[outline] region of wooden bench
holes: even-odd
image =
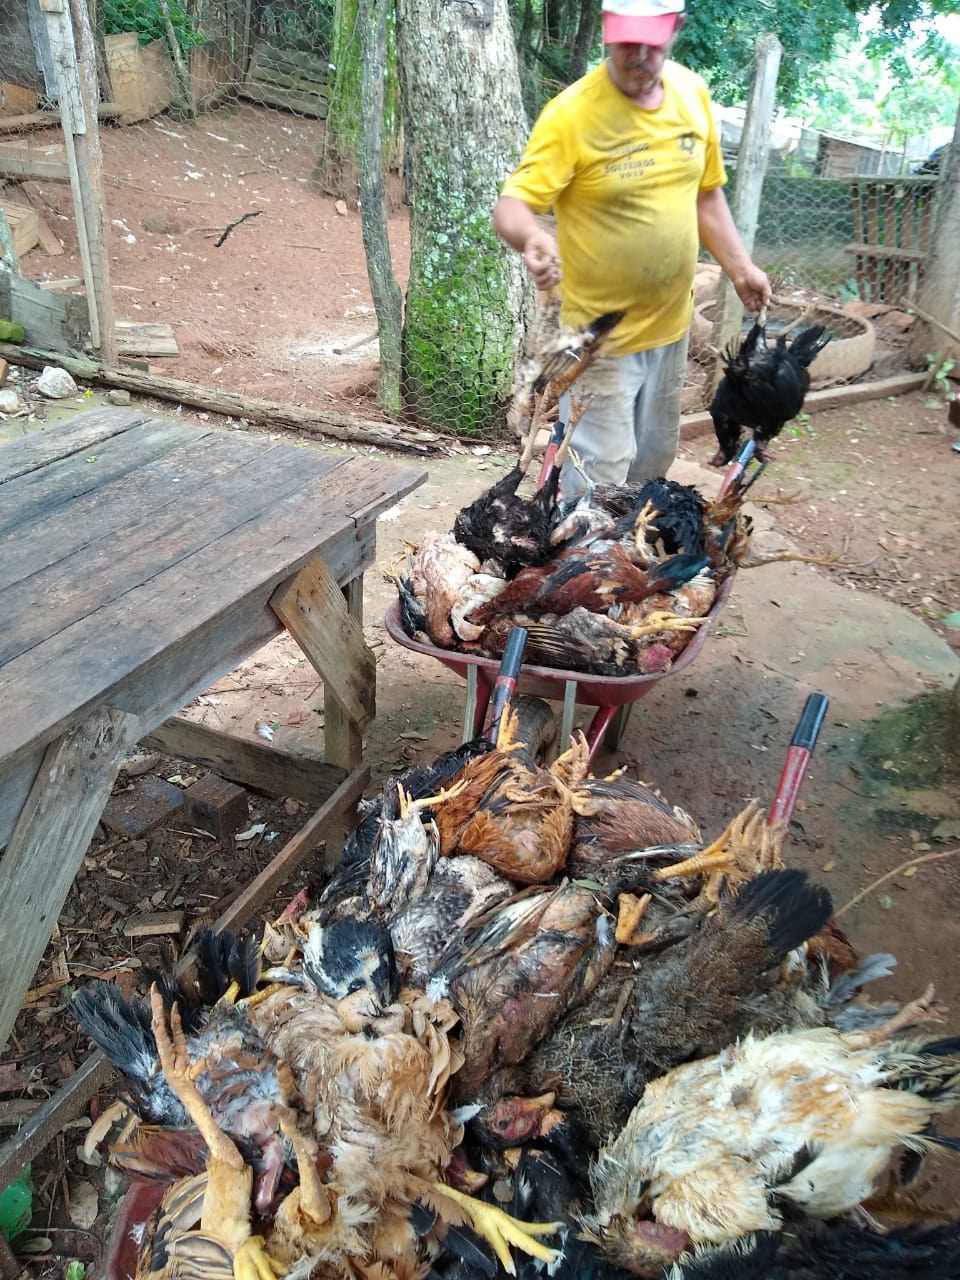
[[[124,759],[145,738],[179,754],[207,759],[234,781],[270,779],[279,794],[298,794],[298,771],[285,772],[282,755],[176,719],[175,713],[286,627],[325,683],[324,761],[312,766],[307,793],[320,806],[303,830],[242,893],[217,926],[240,923],[275,892],[302,859],[322,842],[336,849],[370,774],[362,759],[362,732],[375,713],[375,660],[362,634],[362,574],[375,560],[376,516],[425,480],[425,473],[379,457],[343,455],[243,432],[214,430],[123,409],[93,410],[0,447],[0,849],[0,1027],[2,1050]],[[24,1162],[60,1106],[0,1151],[0,1188]],[[73,1104],[90,1094],[105,1070],[101,1059],[71,1077]]]

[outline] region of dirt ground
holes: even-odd
[[[771,799],[804,696],[815,689],[829,694],[830,708],[804,785],[787,855],[827,884],[855,943],[865,951],[892,951],[900,963],[877,995],[913,996],[932,981],[948,1009],[946,1026],[957,1027],[960,981],[955,961],[960,935],[953,904],[960,882],[960,809],[957,757],[948,750],[946,698],[959,673],[960,629],[944,620],[960,603],[960,532],[950,510],[958,466],[944,409],[918,394],[813,415],[800,432],[777,441],[777,458],[756,486],[757,548],[841,553],[839,565],[774,564],[742,572],[718,628],[688,672],[659,682],[633,710],[618,751],[600,751],[597,773],[622,765],[689,810],[707,833],[717,833],[750,796]],[[250,793],[246,839],[219,841],[192,828],[181,814],[131,838],[102,827],[71,893],[0,1071],[5,1119],[27,1114],[82,1062],[86,1049],[62,1003],[71,986],[102,974],[130,992],[203,921],[214,918],[308,816],[296,801]],[[378,659],[378,716],[365,745],[376,788],[388,773],[430,758],[461,739],[464,685],[453,672],[392,642],[381,621],[395,591],[381,571],[365,581],[366,636]],[[71,1257],[99,1267],[122,1186],[110,1171],[86,1164],[79,1153],[84,1127],[112,1097],[110,1088],[34,1162],[34,1226],[17,1244],[39,1251],[23,1258],[32,1276],[59,1276]],[[267,724],[279,746],[313,751],[322,745],[323,689],[291,640],[282,636],[190,705],[189,716],[252,738]],[[430,461],[428,481],[380,519],[377,569],[386,571],[406,540],[416,542],[428,528],[450,528],[457,510],[511,465],[511,457],[470,446]],[[184,789],[204,772],[188,762],[148,756],[118,782],[115,803],[157,778]],[[674,473],[709,492],[719,478],[705,466],[713,442],[703,436],[685,441]],[[172,938],[129,938],[123,929],[147,911],[184,910],[184,929]],[[302,884],[323,880],[322,862],[310,863],[260,916],[276,913]],[[941,1198],[957,1189],[953,1171],[937,1160],[931,1195]],[[580,707],[577,720],[584,725],[593,711]]]
[[[213,388],[316,409],[338,409],[376,420],[376,320],[369,290],[357,203],[327,196],[316,178],[323,149],[323,122],[300,119],[284,111],[233,102],[190,121],[160,117],[122,128],[105,124],[101,131],[109,260],[116,316],[126,321],[171,326],[179,354],[151,358],[152,372]],[[10,186],[7,197],[36,207],[62,242],[64,253],[53,258],[38,248],[23,256],[23,274],[46,283],[80,278],[82,271],[69,186],[60,182],[29,181]],[[393,268],[401,289],[406,287],[410,248],[409,219],[398,174],[388,177],[389,229]],[[894,320],[876,318],[876,351],[867,379],[905,371],[905,333]],[[698,408],[709,370],[692,358],[688,364],[686,407]],[[802,303],[839,301],[784,284],[783,297]],[[38,148],[57,142],[60,134],[41,130],[29,136]],[[451,430],[455,430],[456,398],[451,388]],[[121,351],[137,354],[127,338]]]
[[[947,699],[960,674],[960,538],[956,502],[960,455],[941,400],[917,393],[811,414],[776,441],[776,459],[754,490],[758,549],[839,555],[835,565],[777,564],[742,572],[716,631],[688,672],[658,682],[632,712],[617,752],[601,750],[595,771],[623,766],[690,811],[707,834],[716,834],[752,795],[770,802],[804,697],[817,689],[831,704],[790,831],[788,858],[825,882],[856,946],[897,954],[896,974],[876,994],[912,997],[932,981],[947,1008],[945,1027],[960,1030],[960,928],[954,911],[960,879],[960,779]],[[283,134],[283,114],[258,151],[250,146],[250,108],[236,108],[206,119],[207,142],[163,121],[104,133],[109,210],[115,226],[115,284],[127,318],[174,321],[181,356],[152,363],[157,372],[302,405],[333,405],[373,416],[370,343],[338,356],[333,349],[373,333],[356,209],[341,212],[308,184],[318,146],[308,129]],[[295,800],[248,793],[247,839],[216,840],[178,816],[127,838],[105,825],[91,846],[0,1068],[0,1112],[8,1132],[77,1068],[88,1049],[64,1011],[69,987],[101,973],[131,991],[204,920],[213,919],[309,816]],[[365,744],[374,790],[389,773],[434,756],[461,738],[464,692],[458,675],[392,642],[381,621],[395,591],[383,575],[404,543],[452,525],[456,512],[511,466],[513,458],[481,446],[458,445],[428,462],[429,480],[379,522],[377,570],[365,582],[366,637],[378,658],[378,716]],[[121,1187],[117,1179],[78,1156],[84,1126],[111,1100],[109,1089],[33,1163],[34,1225],[17,1243],[31,1276],[60,1276],[73,1257],[100,1269]],[[323,687],[292,641],[280,638],[194,702],[189,716],[252,738],[268,725],[278,747],[322,750]],[[23,262],[37,278],[76,273],[68,193],[53,184],[26,184],[66,244],[63,257]],[[184,789],[204,771],[165,756],[137,761],[117,785],[117,803],[154,779]],[[673,475],[710,493],[719,477],[706,466],[714,442],[700,435],[685,439]],[[183,931],[165,940],[128,937],[124,927],[147,911],[184,911]],[[320,860],[308,865],[261,915],[277,911],[300,886],[323,877]],[[406,217],[400,210],[390,226],[399,262],[407,260]],[[960,1182],[936,1160],[938,1197],[953,1195]],[[212,244],[230,222],[259,208],[264,213],[237,226],[219,249]],[[0,439],[38,424],[0,423]]]

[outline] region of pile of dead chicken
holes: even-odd
[[[526,663],[605,676],[630,676],[667,672],[709,614],[723,580],[747,553],[751,522],[741,511],[742,498],[737,489],[715,503],[707,501],[692,487],[661,478],[636,487],[592,486],[576,503],[565,508],[558,499],[558,465],[529,499],[517,493],[523,478],[522,462],[457,516],[452,532],[427,534],[418,547],[409,549],[396,574],[401,625],[411,639],[440,648],[499,659],[512,627],[527,629]]]
[[[860,958],[834,922],[828,891],[782,863],[782,834],[753,803],[708,845],[692,819],[637,780],[591,777],[583,737],[552,764],[539,764],[515,739],[516,721],[508,716],[495,744],[479,739],[388,782],[351,836],[338,867],[316,902],[275,922],[257,942],[207,933],[197,942],[196,980],[168,978],[154,986],[151,1003],[125,1000],[109,982],[93,983],[72,999],[72,1010],[122,1073],[133,1121],[109,1149],[113,1162],[166,1188],[140,1243],[136,1277],[269,1280],[285,1274],[355,1280],[552,1275],[558,1277],[737,1277],[949,1276],[960,1236],[954,1213],[929,1222],[914,1184],[917,1163],[938,1141],[935,1122],[960,1092],[960,1041],[915,1029],[930,1013],[930,995],[902,1009],[874,1008],[855,998],[868,979],[888,973],[891,957]]]

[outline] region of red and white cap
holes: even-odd
[[[632,43],[658,46],[668,42],[675,30],[678,15],[684,13],[684,0],[602,0],[603,39],[606,44],[619,43]]]

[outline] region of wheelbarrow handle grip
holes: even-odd
[[[730,462],[716,499],[718,501],[732,488],[737,484],[756,451],[756,441],[751,437],[744,444],[735,458]]]
[[[815,693],[809,695],[791,741],[773,802],[768,815],[769,826],[781,821],[789,827],[812,752],[815,745],[827,710],[828,700],[824,694]]]
[[[515,692],[518,681],[528,632],[524,627],[515,627],[510,630],[491,695],[491,719],[487,733],[488,741],[496,742],[501,719]]]
[[[829,703],[828,697],[820,693],[812,693],[808,697],[791,741],[791,746],[804,748],[808,751],[812,751],[818,738]]]

